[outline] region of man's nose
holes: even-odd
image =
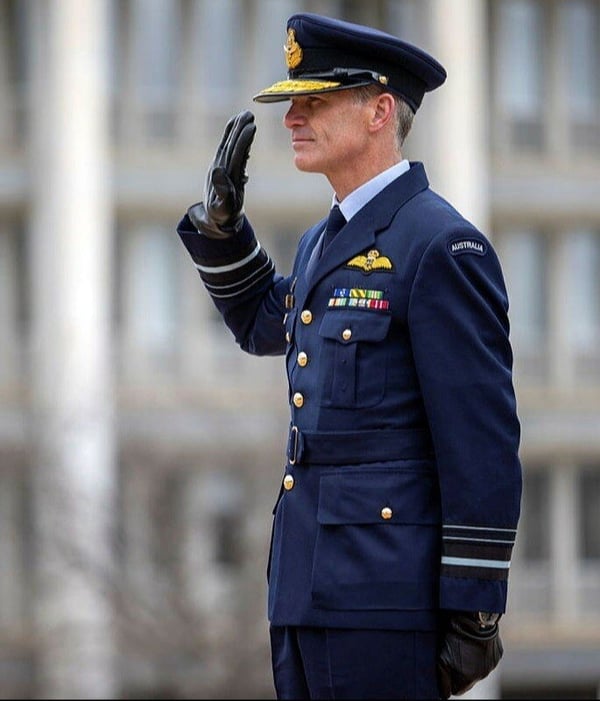
[[[300,125],[305,122],[305,116],[299,104],[293,101],[289,108],[284,117],[284,124],[286,128],[290,129]]]

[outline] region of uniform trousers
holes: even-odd
[[[429,631],[367,630],[281,626],[270,626],[273,675],[277,699],[441,699],[437,683],[436,666],[439,647],[437,633]]]

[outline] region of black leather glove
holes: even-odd
[[[191,206],[187,213],[194,226],[202,233],[211,238],[229,238],[240,230],[243,222],[244,189],[248,179],[246,169],[250,149],[256,130],[253,113],[246,110],[233,117],[228,121],[222,138],[206,177],[203,201]]]
[[[443,698],[447,698],[451,695],[461,695],[473,687],[475,683],[487,677],[498,664],[503,654],[503,649],[497,622],[487,627],[481,627],[475,613],[450,613],[447,618],[445,631],[438,660],[438,678],[440,690]]]

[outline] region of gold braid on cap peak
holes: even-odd
[[[342,84],[339,82],[315,80],[306,80],[298,79],[296,80],[291,80],[281,81],[261,91],[260,95],[265,94],[287,92],[300,92],[324,90],[325,89],[338,87]]]

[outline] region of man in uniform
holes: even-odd
[[[498,620],[506,608],[508,572],[520,509],[521,477],[518,449],[520,432],[513,386],[506,293],[498,258],[486,237],[429,187],[423,164],[402,159],[401,146],[425,93],[439,87],[447,76],[441,64],[417,47],[374,29],[312,14],[296,14],[288,19],[285,49],[288,78],[257,93],[256,102],[291,101],[283,123],[290,130],[296,168],[326,175],[334,191],[332,212],[302,235],[291,275],[282,277],[257,239],[243,209],[246,167],[256,128],[253,113],[244,110],[229,121],[206,180],[203,201],[190,206],[177,229],[219,311],[243,350],[258,355],[285,354],[291,415],[287,461],[275,510],[268,570],[268,603],[275,688],[279,698],[437,698],[462,693],[497,666],[502,654]]]

